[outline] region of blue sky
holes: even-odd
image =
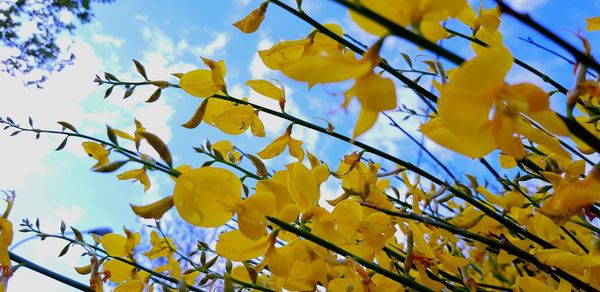
[[[108,100],[102,98],[106,87],[99,87],[92,83],[94,75],[107,71],[124,80],[138,80],[131,59],[137,59],[145,65],[150,78],[175,80],[168,74],[204,68],[198,56],[225,61],[228,68],[226,79],[230,95],[238,97],[249,97],[251,101],[276,109],[275,103],[250,91],[244,84],[247,79],[279,79],[286,85],[288,96],[287,112],[317,123],[323,123],[315,117],[329,119],[340,132],[350,135],[359,107],[354,103],[347,113],[339,109],[342,99],[339,94],[348,84],[315,87],[308,92],[305,86],[266,69],[257,57],[256,50],[267,48],[280,40],[303,38],[311,28],[274,5],[270,6],[265,21],[257,33],[249,35],[240,33],[230,23],[240,19],[262,2],[251,0],[208,1],[120,1],[111,5],[95,5],[96,18],[91,24],[80,27],[75,35],[62,37],[61,41],[71,45],[78,58],[75,64],[58,73],[53,74],[43,90],[23,88],[18,80],[2,75],[0,81],[4,91],[0,115],[10,117],[24,125],[30,115],[38,127],[58,129],[57,121],[68,121],[87,134],[104,137],[106,122],[114,128],[132,131],[134,116],[149,130],[169,143],[176,165],[187,163],[198,167],[204,160],[190,148],[201,145],[208,139],[213,142],[228,138],[237,146],[250,153],[258,151],[283,132],[288,123],[273,117],[261,116],[267,128],[267,138],[250,140],[250,135],[228,136],[205,124],[191,131],[180,127],[192,114],[200,100],[173,89],[165,91],[159,101],[151,104],[144,103],[153,90],[138,88],[132,97],[122,101],[122,91],[116,89]],[[140,225],[129,208],[129,203],[145,204],[172,193],[172,181],[160,173],[151,173],[152,187],[145,195],[140,184],[117,180],[112,174],[98,174],[88,170],[94,163],[83,151],[80,140],[72,139],[62,152],[53,151],[62,138],[48,136],[36,141],[32,135],[22,134],[12,138],[5,133],[0,136],[1,153],[0,188],[17,190],[17,199],[11,218],[16,226],[22,218],[41,218],[43,229],[49,232],[57,231],[61,220],[82,230],[100,226],[108,226],[120,232],[122,225],[135,229]],[[521,11],[528,11],[554,31],[575,43],[572,33],[585,28],[584,17],[600,15],[600,2],[591,0],[570,1],[526,0],[508,1]],[[517,57],[528,61],[542,71],[549,73],[567,87],[571,86],[571,66],[517,39],[530,36],[537,41],[554,48],[541,37],[516,24],[510,17],[505,17],[502,25],[505,41]],[[381,118],[375,127],[360,140],[435,172],[440,172],[427,157],[419,159],[415,145]],[[88,280],[74,273],[72,266],[87,264],[75,250],[59,260],[57,256],[64,243],[49,241],[40,243],[37,239],[19,247],[16,252],[41,264],[49,266],[83,282]],[[348,145],[300,127],[295,127],[293,136],[304,141],[307,149],[334,167],[338,166],[338,159],[356,149]],[[335,22],[346,28],[346,32],[368,44],[375,39],[354,26],[344,10],[331,2],[305,0],[304,8],[307,13],[322,22]],[[484,173],[480,165],[426,141],[427,147],[458,173]],[[63,285],[20,269],[13,278],[10,288],[19,291],[47,284],[47,291],[69,291]],[[404,52],[421,60],[433,57],[428,52],[420,51],[396,39],[387,39],[384,52],[392,65],[405,69],[400,52]],[[420,101],[409,91],[398,85],[399,103],[415,108],[423,107]],[[528,73],[515,69],[508,80],[541,83]],[[338,183],[333,181],[322,186],[323,196],[337,196]],[[419,120],[411,119],[404,124],[411,133],[418,135]],[[451,47],[461,56],[468,57],[473,54],[467,45]],[[288,160],[268,161],[268,166],[279,170]],[[584,33],[593,44],[600,44],[600,34]],[[556,95],[552,101],[559,105],[563,97]],[[16,242],[25,235],[16,233]]]

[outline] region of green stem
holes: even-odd
[[[510,15],[522,23],[538,32],[546,37],[573,55],[577,61],[588,66],[592,68],[598,72],[600,72],[600,64],[594,60],[591,56],[582,52],[543,26],[539,23],[534,20],[527,14],[522,14],[516,11],[502,1],[498,0],[494,0],[498,5],[501,11]]]
[[[36,272],[44,275],[55,280],[81,291],[85,291],[94,292],[89,286],[62,275],[38,265],[14,253],[9,252],[9,257],[12,261],[16,262],[29,269]]]

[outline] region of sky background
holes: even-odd
[[[268,48],[281,40],[299,39],[307,35],[312,28],[274,5],[269,6],[265,22],[255,34],[243,34],[231,25],[262,3],[254,0],[203,1],[130,1],[120,0],[111,5],[94,5],[95,19],[91,24],[80,27],[74,35],[64,35],[60,41],[70,46],[77,57],[75,64],[51,75],[43,90],[23,87],[20,80],[0,74],[2,90],[0,113],[25,126],[30,115],[36,127],[59,130],[58,121],[68,121],[84,133],[105,138],[105,125],[132,132],[134,117],[169,144],[176,165],[187,163],[198,168],[206,158],[194,153],[192,147],[202,145],[208,139],[212,142],[228,139],[246,152],[255,153],[284,132],[288,122],[260,113],[267,130],[267,138],[254,138],[248,133],[231,137],[206,124],[192,130],[180,127],[193,113],[201,101],[176,89],[164,90],[160,100],[151,104],[144,103],[154,89],[138,88],[131,98],[122,100],[122,89],[115,89],[109,99],[102,99],[107,86],[98,86],[92,82],[96,74],[111,72],[122,80],[140,80],[131,61],[135,59],[144,64],[150,79],[177,80],[169,75],[205,67],[198,56],[225,61],[228,71],[226,78],[229,93],[236,97],[249,97],[250,101],[276,109],[277,103],[251,92],[244,84],[249,79],[279,79],[287,86],[287,112],[318,124],[325,124],[318,117],[331,121],[340,132],[350,136],[359,108],[355,101],[346,112],[339,108],[343,98],[340,94],[350,83],[315,87],[308,92],[306,86],[266,69],[255,51]],[[172,193],[173,185],[171,179],[160,173],[151,173],[152,188],[144,194],[141,184],[117,180],[113,174],[101,174],[88,171],[95,162],[84,153],[80,140],[71,139],[63,151],[54,151],[63,137],[43,136],[37,141],[30,132],[9,137],[10,131],[0,134],[0,189],[15,189],[18,196],[10,218],[16,227],[23,218],[40,218],[44,232],[58,232],[61,220],[82,230],[106,226],[120,233],[123,226],[137,230],[140,226],[128,204],[147,204]],[[584,18],[600,15],[600,2],[591,0],[567,1],[513,0],[508,2],[521,11],[527,11],[554,31],[577,45],[574,32],[581,31],[594,44],[600,44],[600,33],[586,33]],[[505,42],[516,56],[553,77],[567,87],[571,86],[572,69],[569,64],[517,39],[521,37],[529,37],[552,48],[542,37],[505,17],[502,24]],[[444,177],[428,157],[419,157],[416,146],[381,116],[374,128],[358,139]],[[75,273],[71,267],[89,263],[76,249],[59,259],[58,254],[66,242],[36,239],[21,245],[14,252],[84,283],[89,280]],[[335,169],[343,155],[355,150],[352,146],[297,126],[292,136],[305,142],[304,147]],[[375,40],[351,22],[345,10],[329,1],[304,0],[304,11],[322,23],[338,23],[353,37],[368,45]],[[414,62],[422,69],[426,68],[420,61],[434,58],[432,54],[415,48],[398,39],[390,38],[385,43],[383,54],[394,67],[407,69],[400,52],[419,57]],[[21,269],[11,278],[10,287],[13,291],[25,291],[41,287],[48,291],[71,291],[67,287],[46,277]],[[457,174],[483,174],[484,170],[478,163],[452,153],[426,140],[425,145]],[[414,109],[424,108],[422,103],[409,91],[397,83],[398,102]],[[508,79],[512,82],[527,81],[541,84],[536,77],[515,68]],[[338,196],[339,183],[332,180],[322,186],[322,197]],[[465,58],[473,55],[470,47],[451,41],[453,50]],[[401,124],[412,134],[420,137],[417,127],[422,121],[412,118]],[[267,162],[269,168],[280,169],[290,160],[278,159]],[[554,95],[553,104],[558,109],[565,96]],[[16,232],[15,241],[27,236]],[[403,114],[393,113],[393,117],[401,119]],[[489,160],[497,166],[493,154]],[[172,210],[167,216],[178,216]],[[455,26],[466,32],[465,26]]]

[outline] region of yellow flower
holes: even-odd
[[[144,187],[144,192],[146,192],[150,187],[150,181],[146,171],[147,170],[145,166],[141,168],[133,170],[126,171],[116,176],[120,180],[125,180],[132,179],[135,181],[139,181]]]
[[[173,200],[176,208],[181,217],[188,222],[197,226],[204,227],[216,227],[222,225],[232,218],[234,206],[241,200],[241,191],[242,187],[239,178],[232,172],[224,169],[212,167],[203,167],[187,171],[177,178],[173,194]]]
[[[134,233],[130,232],[129,230],[125,229],[126,237],[122,235],[114,233],[110,233],[105,235],[100,238],[100,242],[105,250],[106,250],[107,254],[113,257],[131,257],[133,253],[135,246],[139,243],[140,239],[140,235],[138,232]]]
[[[85,151],[87,152],[90,157],[94,158],[97,162],[93,167],[92,165],[92,169],[100,167],[109,164],[110,161],[109,161],[108,157],[110,153],[102,144],[94,142],[87,141],[82,143],[83,146]]]
[[[561,217],[579,213],[586,207],[600,200],[600,170],[595,168],[582,180],[578,180],[571,182],[554,173],[548,172],[541,172],[552,184],[554,191],[551,197],[544,202],[540,210],[543,214],[553,217],[560,216]]]
[[[193,96],[205,98],[209,97],[220,91],[224,91],[226,89],[225,84],[223,79],[226,73],[226,68],[223,61],[216,62],[212,60],[203,58],[204,63],[210,68],[210,70],[202,69],[191,71],[181,76],[179,85],[184,91]]]
[[[503,152],[519,159],[525,157],[526,151],[519,137],[524,136],[533,142],[546,147],[561,156],[570,157],[561,147],[558,140],[533,127],[521,114],[526,115],[551,132],[560,135],[568,135],[568,129],[549,107],[548,95],[536,86],[528,84],[505,85],[504,78],[512,64],[512,56],[505,47],[493,47],[482,51],[473,59],[465,63],[458,68],[449,82],[440,89],[439,115],[420,127],[422,132],[431,139],[452,150],[470,157],[482,157],[499,147]],[[493,111],[492,120],[488,118]]]
[[[302,142],[291,137],[292,129],[291,126],[287,128],[284,134],[277,138],[270,144],[268,145],[262,150],[257,153],[258,156],[263,159],[270,159],[282,153],[287,146],[290,155],[298,159],[298,161],[302,161],[304,157],[304,152],[301,146]]]
[[[173,253],[172,248],[176,249],[175,245],[169,237],[164,238],[158,235],[157,231],[152,231],[150,238],[150,242],[153,248],[149,251],[144,253],[149,259],[154,260],[160,257],[164,257],[169,256]]]
[[[228,160],[228,156],[231,154],[234,159],[234,163],[238,163],[241,159],[242,158],[241,153],[234,149],[234,148],[231,142],[227,140],[223,140],[217,142],[212,145],[212,149],[218,151],[221,155],[223,157]]]

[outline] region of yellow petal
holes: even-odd
[[[143,168],[127,171],[122,173],[116,176],[119,180],[123,180],[134,179],[138,181],[143,185],[144,185],[144,191],[148,190],[151,184],[148,176],[145,167],[141,167]]]
[[[250,127],[254,115],[254,111],[252,106],[246,105],[238,105],[227,110],[215,118],[214,122],[215,126],[224,132],[231,135],[238,135],[246,131]]]
[[[241,31],[245,33],[252,33],[256,31],[259,27],[263,20],[264,20],[266,11],[268,6],[268,1],[262,4],[243,19],[232,24]]]
[[[375,123],[377,119],[379,112],[370,110],[366,108],[361,108],[358,119],[355,126],[353,133],[353,139],[354,139],[361,135],[371,128]]]
[[[255,113],[252,117],[250,127],[252,132],[254,136],[261,137],[265,137],[265,130],[264,125],[258,116],[259,115]]]
[[[143,281],[138,279],[131,279],[121,284],[116,287],[115,288],[113,292],[136,292],[143,291],[143,290],[145,286]]]
[[[222,86],[219,85],[213,82],[211,70],[193,70],[183,75],[180,80],[179,86],[190,95],[204,98],[209,97],[221,90]]]
[[[237,213],[239,230],[247,237],[253,240],[257,240],[265,235],[267,224],[266,215],[273,216],[276,210],[276,200],[275,195],[271,192],[256,192],[255,194],[250,196],[241,202],[239,204],[240,209]]]
[[[469,135],[465,135],[461,133],[457,133],[446,127],[447,124],[442,116],[439,116],[422,125],[420,129],[428,138],[449,149],[464,155],[475,158],[479,158],[484,156],[496,148],[494,140],[491,134],[490,125],[489,123],[475,132]]]
[[[302,211],[303,212],[307,211],[318,203],[319,197],[319,190],[315,179],[310,172],[310,170],[300,162],[297,162],[286,165],[288,172],[287,184],[290,195],[299,206]]]
[[[216,245],[216,252],[222,256],[233,261],[243,261],[252,259],[265,254],[267,249],[269,246],[269,237],[267,236],[255,241],[247,238],[238,230],[233,230],[231,231],[220,234],[219,239]]]
[[[125,249],[125,245],[127,238],[121,234],[110,233],[105,235],[100,238],[100,242],[105,250],[110,256],[117,257],[125,257],[129,256],[129,252]]]
[[[173,200],[176,208],[181,217],[188,222],[194,225],[202,227],[215,227],[225,224],[233,215],[233,208],[241,199],[241,183],[238,177],[232,172],[224,169],[212,167],[201,167],[203,168],[194,169],[184,173],[176,180],[173,196]]]
[[[586,18],[587,25],[586,30],[589,31],[593,31],[600,30],[600,16],[595,16],[597,17]]]
[[[551,288],[542,282],[532,277],[526,276],[522,277],[518,277],[515,282],[515,284],[513,287],[514,291],[526,291],[547,292],[554,292],[554,289]]]
[[[381,111],[395,109],[396,105],[396,95],[395,86],[392,80],[388,78],[383,78],[379,75],[374,73],[372,71],[357,79],[355,85],[356,95],[362,106],[363,107],[373,111]]]
[[[278,87],[266,80],[258,79],[253,80],[247,80],[246,85],[250,86],[253,90],[260,94],[278,101],[285,101],[285,94],[283,86]]]
[[[319,52],[309,53],[305,51],[303,56],[298,60],[287,62],[282,64],[281,69],[282,73],[291,78],[300,81],[306,82],[310,84],[339,82],[364,75],[373,67],[371,60],[365,57],[359,60],[346,57],[341,55],[323,56]]]
[[[359,3],[388,19],[393,21],[398,19],[400,14],[400,9],[397,3],[390,1],[364,0]],[[388,30],[383,26],[363,15],[352,10],[349,10],[350,16],[352,20],[364,30],[368,32],[377,36],[382,36],[387,34]]]
[[[105,165],[109,163],[109,161],[108,157],[110,152],[101,144],[94,142],[83,142],[82,144],[84,148],[84,149],[88,154],[90,156],[94,158],[98,162],[91,168],[97,168],[97,167]]]
[[[0,264],[9,267],[11,266],[11,261],[9,257],[8,248],[11,244],[13,239],[13,228],[12,223],[8,220],[0,217]]]
[[[267,50],[262,50],[258,52],[261,59],[266,66],[271,69],[276,70],[281,69],[282,65],[285,63],[299,59],[303,54],[306,46],[310,41],[306,39],[300,39],[302,40],[284,41],[279,43]]]
[[[271,143],[268,145],[262,150],[257,153],[258,156],[263,159],[270,159],[282,153],[287,145],[290,137],[290,133],[287,130],[284,134],[277,138]]]
[[[163,215],[165,213],[172,208],[174,204],[172,196],[169,196],[162,199],[147,205],[142,206],[130,205],[134,213],[138,216],[148,219],[156,219],[156,220],[160,219]]]
[[[576,255],[572,253],[558,249],[548,249],[544,250],[536,251],[535,256],[543,263],[552,266],[562,268],[569,270],[575,270],[583,268],[589,268],[593,267],[600,266],[600,256],[596,255]]]
[[[126,280],[130,278],[132,270],[133,270],[133,266],[130,265],[117,259],[111,259],[105,262],[103,267],[103,271],[107,271],[110,272],[110,277],[109,279],[113,282],[121,282]]]

